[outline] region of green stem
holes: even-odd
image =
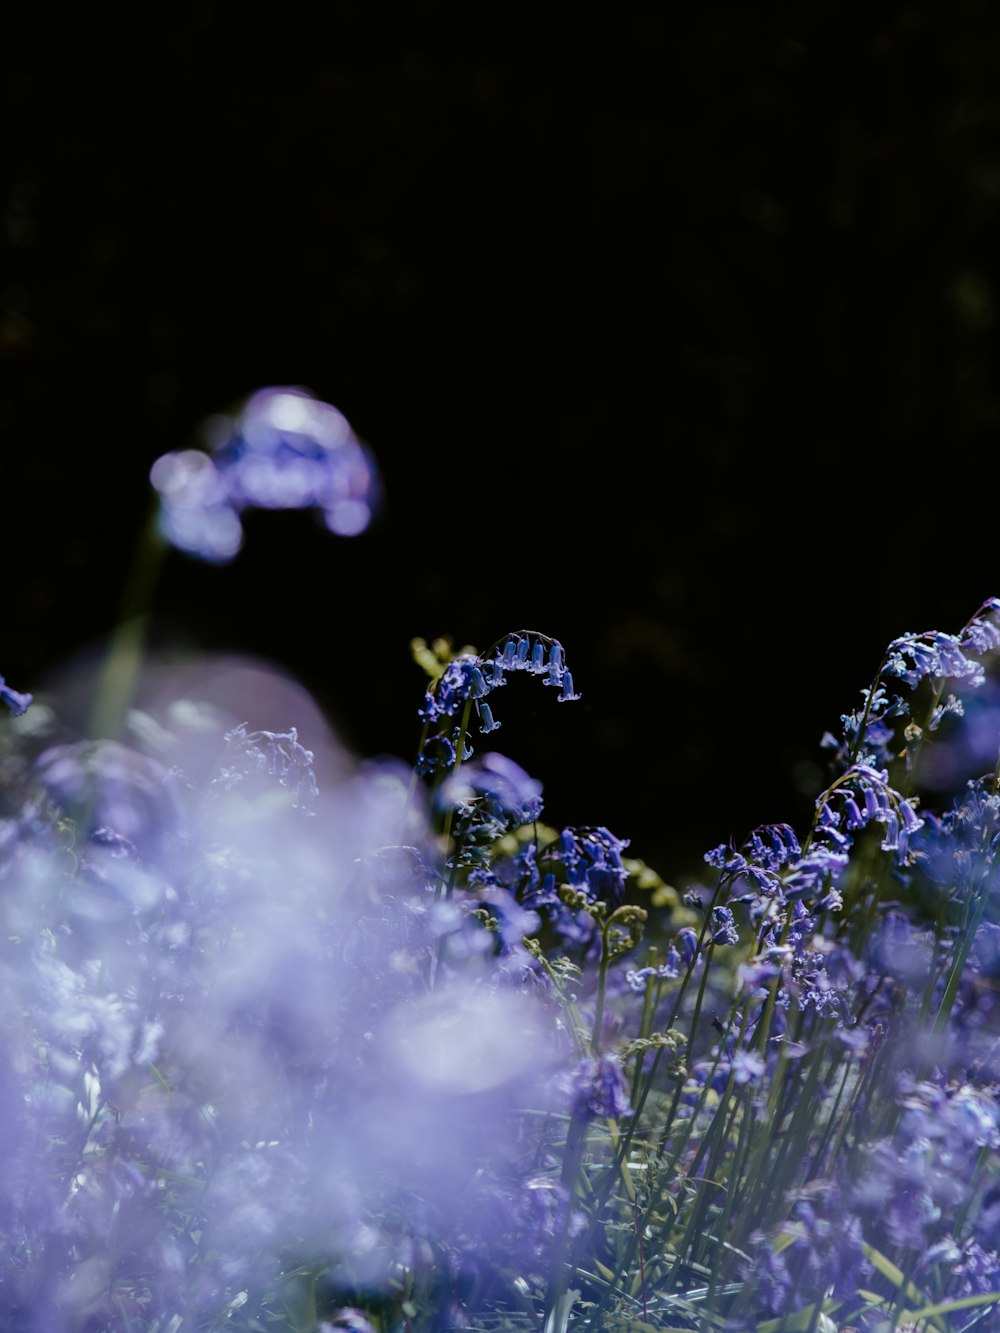
[[[564,1215],[551,1257],[549,1279],[545,1302],[545,1314],[546,1326],[560,1306],[566,1291],[568,1272],[566,1261],[569,1248],[574,1196],[586,1137],[586,1126],[581,1118],[574,1116],[570,1121],[562,1162],[561,1181],[564,1191]]]
[[[167,548],[157,526],[157,509],[153,508],[144,525],[123,596],[116,622],[99,676],[87,731],[91,739],[116,739],[122,734],[140,670],[153,594]]]
[[[602,946],[599,967],[597,993],[595,1004],[595,1013],[591,1039],[591,1054],[595,1056],[599,1053],[601,1046],[601,1037],[606,996],[606,984],[609,959],[608,934],[610,922],[601,921],[601,936]]]

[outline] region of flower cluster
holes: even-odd
[[[272,387],[254,392],[232,416],[213,416],[205,425],[208,450],[190,449],[165,454],[152,465],[151,480],[160,500],[159,521],[162,533],[173,546],[205,561],[223,565],[234,558],[243,543],[241,512],[248,508],[317,510],[328,530],[342,536],[355,536],[369,526],[379,500],[378,472],[368,450],[356,437],[343,414],[299,387]]]
[[[675,892],[603,824],[544,825],[541,782],[503,753],[473,754],[468,734],[498,729],[488,699],[516,671],[539,677],[563,701],[579,699],[560,641],[526,629],[503,637],[487,651],[433,654],[416,765],[356,763],[325,738],[255,728],[207,704],[132,717],[123,739],[68,738],[49,707],[0,730],[0,1055],[0,1327],[60,1333],[355,1329],[356,1333],[437,1333],[444,1329],[786,1329],[997,1328],[1000,1307],[1000,771],[992,656],[1000,646],[1000,600],[988,599],[960,633],[909,634],[892,641],[859,709],[823,742],[831,767],[807,830],[769,822],[706,852],[707,876]],[[251,401],[202,462],[160,462],[163,518],[181,545],[217,561],[233,554],[231,521],[246,505],[318,505],[335,531],[351,531],[365,487],[329,475],[353,457],[340,416],[297,390],[271,390]],[[943,797],[950,748],[981,764]],[[0,682],[0,699],[18,717],[32,701]],[[198,744],[177,719],[199,717]]]
[[[473,750],[468,741],[469,717],[474,708],[481,734],[489,734],[500,727],[486,698],[495,690],[505,685],[507,673],[521,671],[544,678],[542,683],[559,689],[557,700],[561,702],[577,700],[582,696],[575,691],[573,677],[565,663],[565,654],[561,643],[535,631],[521,630],[508,635],[482,654],[461,654],[451,659],[428,687],[419,716],[425,727],[417,762],[418,772],[425,776],[438,770],[443,771],[471,757]]]

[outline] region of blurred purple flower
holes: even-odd
[[[479,797],[486,798],[518,826],[538,820],[542,812],[542,784],[528,775],[516,762],[499,753],[489,752],[465,765],[455,774],[449,777],[442,787],[442,794],[446,802],[455,804]]]
[[[588,1057],[581,1061],[571,1076],[571,1114],[583,1119],[604,1118],[618,1119],[633,1114],[623,1069],[617,1056],[610,1052],[603,1052],[598,1056]]]
[[[342,536],[355,536],[369,526],[379,502],[380,483],[373,457],[355,436],[345,417],[333,406],[296,387],[272,387],[253,393],[234,416],[218,416],[206,423],[209,453],[193,449],[165,454],[151,467],[151,481],[160,498],[160,529],[173,546],[212,563],[225,564],[236,556],[242,543],[241,511],[248,508],[281,509],[311,508],[319,512],[328,530]]]

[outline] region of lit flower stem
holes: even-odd
[[[471,696],[465,700],[457,739],[455,763],[451,772],[456,776],[462,766],[465,747],[465,743],[472,706]],[[454,807],[450,802],[445,815],[442,833],[444,845],[445,863],[447,865],[454,811]],[[445,898],[451,898],[454,890],[458,864],[457,845],[451,851],[451,865],[445,892]],[[436,896],[440,898],[440,885]]]

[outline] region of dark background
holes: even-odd
[[[520,679],[496,700],[505,729],[491,740],[544,780],[552,822],[604,822],[671,878],[713,844],[767,819],[803,823],[821,770],[820,735],[856,702],[889,639],[909,629],[956,629],[1000,583],[997,557],[1000,24],[990,3],[548,7],[369,3],[278,7],[265,25],[220,4],[16,15],[4,18],[0,302],[0,668],[16,688],[40,690],[49,671],[110,635],[148,506],[148,468],[162,452],[190,444],[200,421],[264,384],[300,384],[339,406],[379,459],[387,498],[378,524],[354,541],[325,535],[307,514],[249,515],[246,549],[231,567],[216,570],[171,553],[156,590],[153,642],[261,653],[299,675],[358,754],[412,754],[423,681],[409,654],[410,637],[446,634],[481,648],[513,627],[535,627],[562,639],[584,700],[568,708]]]

